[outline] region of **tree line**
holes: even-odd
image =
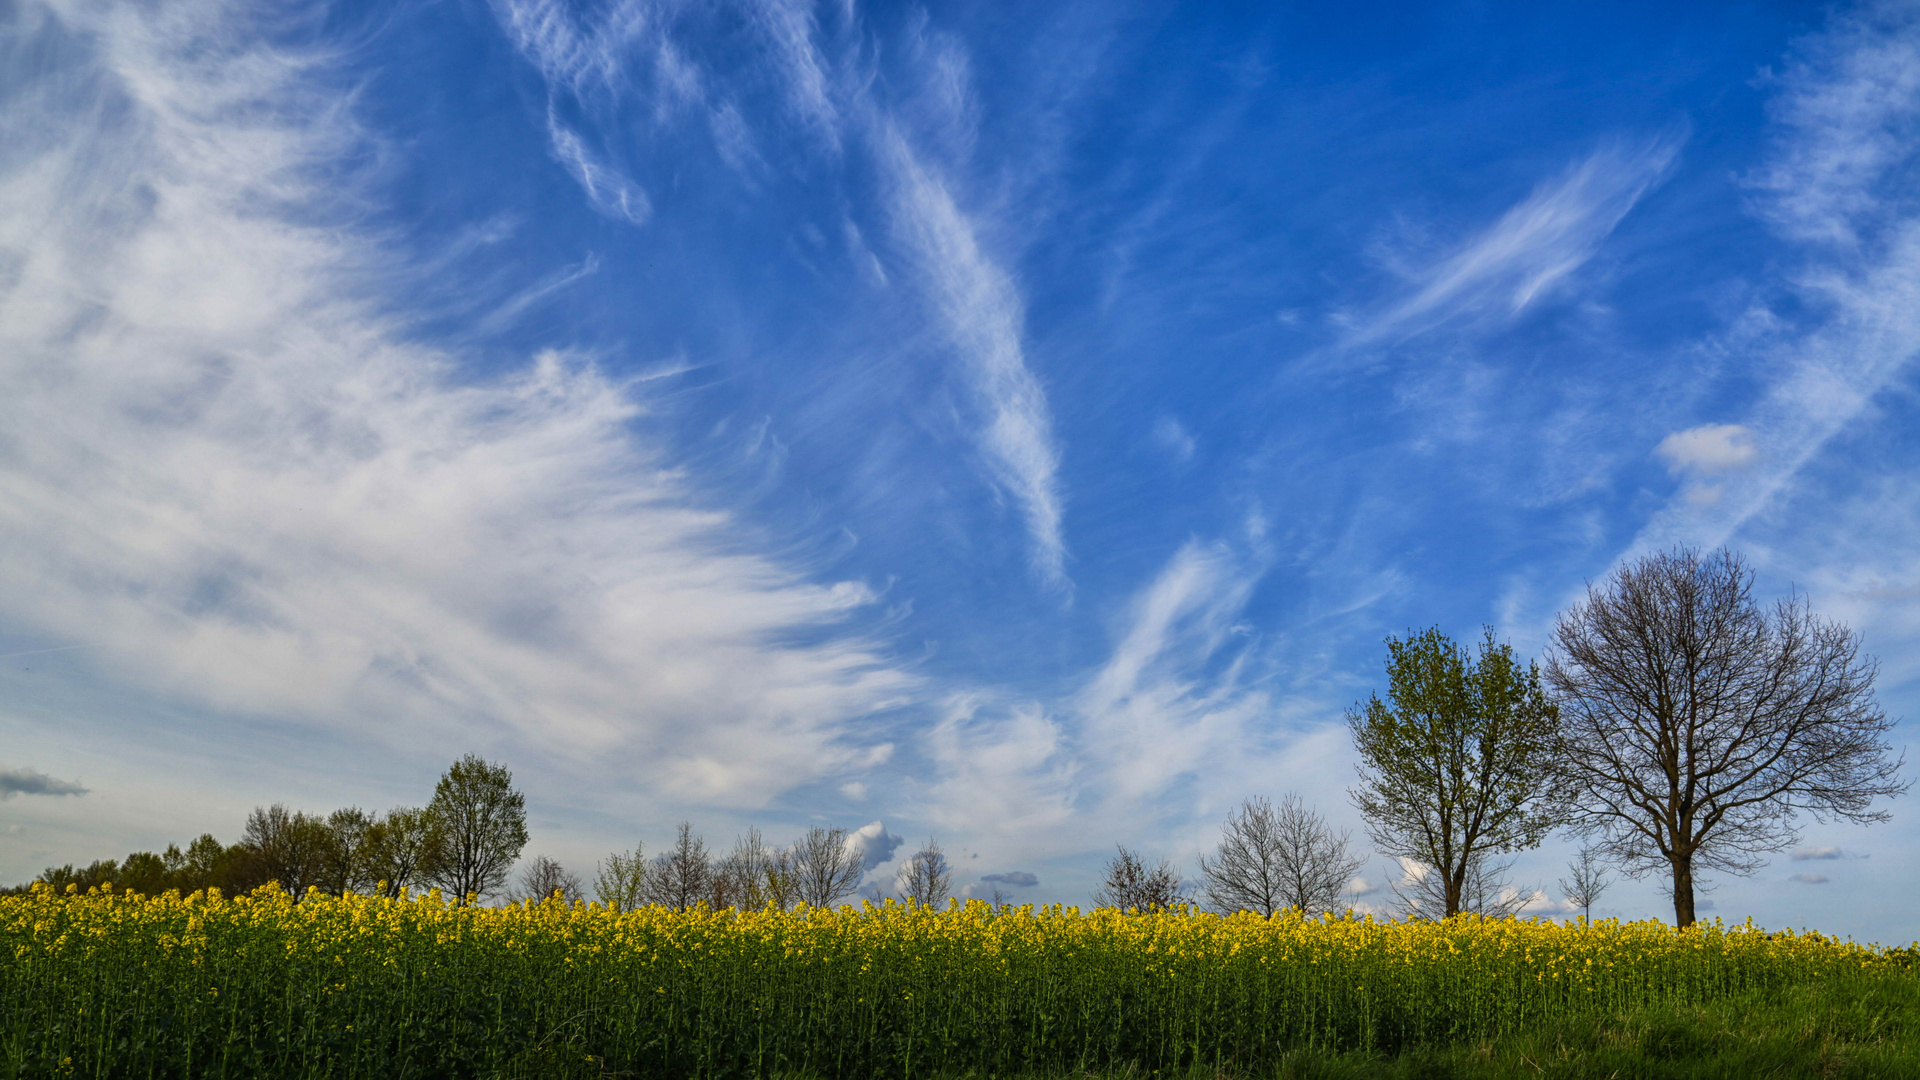
[[[225,846],[210,834],[160,853],[135,852],[123,859],[47,868],[38,879],[60,891],[108,885],[149,895],[217,888],[228,894],[248,893],[271,882],[300,900],[312,890],[335,895],[349,892],[397,897],[409,889],[437,888],[454,901],[586,899],[588,890],[579,876],[544,854],[525,861],[518,875],[509,876],[528,842],[524,796],[513,787],[509,769],[469,754],[447,769],[428,804],[375,814],[353,806],[322,815],[289,810],[284,804],[258,807],[248,816],[240,841]],[[758,828],[750,828],[723,857],[712,854],[688,822],[681,822],[672,847],[648,861],[640,845],[599,862],[591,888],[593,899],[625,909],[656,903],[677,910],[835,905],[856,892],[867,866],[843,828],[812,827],[785,848],[767,844]],[[952,896],[952,870],[938,842],[931,839],[903,864],[898,884],[901,898],[936,905]],[[4,892],[26,892],[24,884]]]
[[[1527,898],[1506,886],[1504,857],[1538,846],[1550,833],[1564,829],[1585,841],[1560,888],[1570,902],[1587,910],[1609,883],[1608,866],[1634,877],[1660,874],[1681,927],[1693,924],[1702,872],[1749,873],[1798,840],[1797,816],[1866,824],[1888,820],[1874,802],[1908,790],[1886,738],[1894,723],[1874,699],[1877,665],[1847,626],[1816,616],[1800,593],[1764,606],[1753,597],[1753,572],[1735,552],[1677,548],[1629,560],[1556,619],[1546,666],[1523,661],[1489,629],[1471,650],[1435,628],[1387,639],[1386,688],[1346,714],[1358,758],[1359,783],[1349,792],[1376,850],[1414,865],[1417,872],[1396,886],[1403,910],[1414,915],[1513,914]],[[1316,814],[1290,796],[1276,806],[1255,798],[1228,817],[1218,851],[1201,859],[1205,899],[1220,909],[1332,911],[1360,862]],[[1171,863],[1149,866],[1124,846],[1109,863],[1097,901],[1145,909],[1192,901]]]
[[[134,852],[122,860],[98,860],[84,867],[48,867],[38,879],[60,890],[108,885],[153,896],[171,889],[186,893],[215,887],[229,894],[246,893],[272,882],[299,898],[312,889],[334,894],[353,892],[398,896],[406,889],[438,888],[452,898],[483,897],[499,890],[527,841],[524,796],[513,788],[509,770],[470,754],[457,761],[440,777],[430,802],[422,807],[398,807],[381,815],[352,806],[321,815],[289,810],[284,804],[258,807],[247,817],[241,838],[230,846],[205,833],[183,848],[172,843],[162,852]]]

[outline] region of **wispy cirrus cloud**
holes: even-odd
[[[879,135],[882,156],[891,166],[895,195],[895,223],[932,288],[933,301],[965,366],[985,419],[979,438],[994,479],[1015,498],[1025,518],[1036,570],[1047,582],[1063,586],[1068,583],[1058,456],[1046,394],[1026,362],[1023,344],[1024,306],[1012,277],[985,253],[972,222],[962,213],[945,184],[931,174],[898,131],[888,130]]]
[[[1509,319],[1559,287],[1595,256],[1601,245],[1641,198],[1670,172],[1684,136],[1669,134],[1637,141],[1613,140],[1572,164],[1450,252],[1437,260],[1404,268],[1411,291],[1372,315],[1356,315],[1342,346],[1349,348],[1397,341],[1444,325]]]
[[[1680,542],[1723,544],[1791,488],[1795,477],[1920,355],[1920,201],[1910,192],[1910,167],[1920,159],[1920,76],[1914,75],[1920,50],[1920,15],[1904,5],[1880,4],[1836,15],[1827,29],[1798,43],[1792,62],[1775,79],[1771,155],[1752,180],[1756,209],[1781,237],[1795,244],[1800,263],[1790,283],[1807,314],[1786,324],[1746,362],[1766,378],[1762,396],[1739,422],[1738,449],[1751,466],[1728,475],[1714,499],[1684,498],[1648,523],[1632,550]]]
[[[618,126],[620,111],[603,105],[618,100],[637,110],[650,97],[658,120],[682,106],[704,113],[717,155],[752,186],[762,160],[753,132],[737,106],[715,89],[731,81],[776,86],[787,113],[811,141],[836,159],[856,144],[883,181],[893,256],[912,267],[923,301],[937,317],[974,407],[970,423],[987,479],[1016,505],[1028,537],[1034,573],[1054,588],[1070,589],[1058,442],[1045,389],[1030,367],[1025,348],[1025,304],[1017,280],[990,250],[978,213],[963,206],[955,176],[921,146],[922,138],[964,151],[971,107],[966,65],[949,44],[934,50],[926,68],[930,88],[912,110],[895,109],[874,90],[872,76],[859,62],[823,45],[826,33],[814,6],[794,0],[748,0],[730,7],[754,32],[760,46],[741,57],[708,55],[673,32],[686,13],[662,5],[622,4],[589,22],[550,0],[496,0],[494,8],[509,37],[546,79],[550,94]],[[653,211],[645,189],[591,138],[550,108],[548,121],[555,153],[600,212],[641,225]],[[880,258],[860,239],[854,246],[859,271],[886,284],[892,278]],[[858,42],[857,14],[842,11],[838,38]]]
[[[1243,679],[1252,627],[1244,621],[1244,608],[1261,570],[1222,544],[1189,540],[1134,599],[1126,629],[1104,665],[1080,692],[1074,708],[1083,719],[1083,744],[1091,757],[1101,762],[1110,797],[1125,801],[1164,791],[1173,781],[1219,759],[1222,751],[1252,749],[1252,722],[1272,712],[1267,695]]]
[[[378,268],[402,261],[350,227],[336,162],[367,136],[340,107],[321,60],[267,45],[245,8],[210,1],[153,8],[26,6],[0,67],[46,75],[0,86],[0,377],[11,388],[0,408],[0,614],[10,632],[89,642],[95,677],[127,693],[440,757],[447,745],[515,747],[534,772],[589,759],[664,799],[755,806],[792,786],[869,766],[890,751],[850,723],[913,692],[917,681],[849,625],[875,598],[859,581],[816,582],[744,543],[734,520],[648,435],[649,402],[583,357],[552,349],[498,379],[468,378],[459,354],[409,338],[405,315],[367,300],[430,287]]]

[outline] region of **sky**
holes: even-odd
[[[1920,711],[1920,6],[1912,3],[877,4],[848,0],[403,0],[397,3],[21,0],[0,13],[0,881],[240,828],[251,807],[417,806],[461,753],[505,763],[529,801],[530,847],[586,875],[607,852],[661,848],[684,819],[720,848],[751,824],[776,840],[818,824],[856,831],[877,890],[929,836],[945,846],[964,894],[1083,905],[1116,843],[1194,872],[1241,799],[1299,794],[1368,854],[1352,900],[1385,911],[1399,866],[1366,850],[1345,711],[1384,686],[1385,638],[1430,626],[1544,656],[1555,616],[1625,559],[1681,543],[1740,551],[1766,600],[1795,593],[1862,636],[1903,749]],[[1748,878],[1712,878],[1703,914],[1899,943],[1919,937],[1920,829],[1905,798],[1874,828],[1807,821],[1799,843]],[[1554,915],[1573,842],[1562,835],[1515,861],[1511,879]],[[1616,883],[1596,915],[1672,917],[1656,880]]]

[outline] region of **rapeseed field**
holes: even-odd
[[[1815,985],[1870,990],[1880,979],[1911,979],[1911,953],[1745,926],[1495,920],[1466,916],[1439,922],[1073,909],[956,904],[942,910],[889,903],[833,910],[681,912],[551,902],[495,908],[450,904],[437,894],[396,899],[310,894],[300,901],[270,888],[242,897],[56,892],[44,887],[0,901],[0,1069],[9,1075],[112,1077],[446,1077],[530,1075],[917,1077],[1220,1067],[1254,1071],[1299,1048],[1396,1050],[1512,1036],[1546,1022],[1664,1003],[1699,1005],[1734,995]]]

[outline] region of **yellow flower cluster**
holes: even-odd
[[[485,1075],[559,1048],[638,1075],[754,1075],[790,1071],[853,1075],[1060,1070],[1133,1062],[1156,1068],[1218,1062],[1257,1067],[1283,1049],[1304,1045],[1383,1047],[1497,1036],[1553,1016],[1829,980],[1907,977],[1903,955],[1814,935],[1705,924],[1680,933],[1662,924],[1458,919],[1439,922],[1166,913],[964,904],[941,910],[886,904],[834,910],[679,912],[554,902],[494,908],[449,905],[436,894],[416,898],[223,896],[59,895],[45,889],[0,904],[0,1031],[15,1031],[14,1059],[100,1075]]]

